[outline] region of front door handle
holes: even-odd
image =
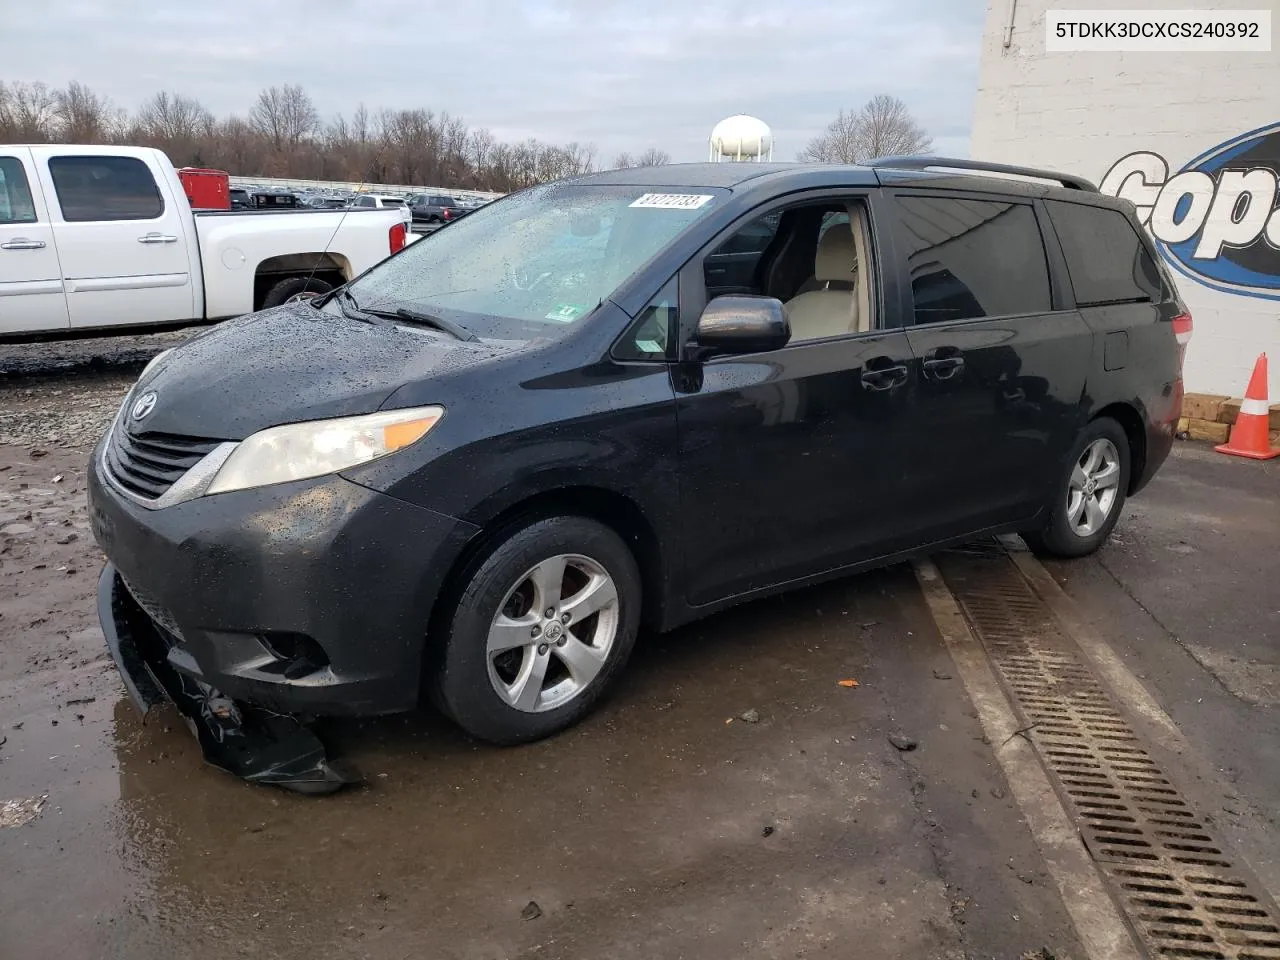
[[[140,243],[150,244],[171,243],[177,242],[178,237],[171,235],[165,235],[157,233],[149,233],[145,235],[137,238]]]
[[[46,242],[38,240],[31,240],[21,237],[5,242],[0,242],[0,249],[11,250],[33,250],[45,248]]]
[[[888,390],[900,385],[906,381],[908,373],[906,365],[893,365],[893,366],[865,369],[861,376],[861,381],[866,388],[877,391]]]

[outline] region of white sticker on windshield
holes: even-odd
[[[672,209],[685,209],[690,210],[702,207],[713,199],[713,195],[646,193],[633,202],[629,206],[635,208]]]

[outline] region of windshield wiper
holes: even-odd
[[[423,326],[444,331],[462,341],[478,341],[477,336],[466,328],[448,319],[405,307],[394,310],[394,315],[402,320]]]
[[[445,332],[462,341],[477,341],[478,337],[457,323],[448,319],[405,307],[399,308],[393,311],[383,309],[362,307],[348,290],[342,289],[338,294],[340,310],[349,318],[380,325],[397,320],[405,321]]]
[[[368,318],[352,294],[346,288],[339,288],[336,293],[339,308],[346,318],[369,322]]]

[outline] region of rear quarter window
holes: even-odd
[[[164,203],[151,172],[143,161],[130,157],[91,156],[50,157],[48,164],[63,219],[70,222],[136,220],[155,219],[164,213]]]
[[[1077,305],[1084,306],[1162,300],[1169,292],[1157,264],[1139,235],[1137,227],[1121,212],[1113,209],[1059,201],[1046,201],[1046,206],[1062,247]]]
[[[1045,249],[1034,211],[1029,204],[994,200],[976,200],[942,196],[899,196],[900,227],[905,245],[914,302],[914,323],[923,324],[1051,312],[1052,301]]]

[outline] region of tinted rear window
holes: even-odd
[[[164,204],[151,172],[141,160],[129,157],[93,156],[64,156],[49,158],[48,165],[64,220],[75,222],[155,219],[164,212]]]
[[[1159,269],[1129,218],[1117,210],[1058,201],[1046,201],[1050,217],[1060,240],[1077,302],[1081,306],[1162,299],[1163,285]]]
[[[1028,204],[991,200],[973,200],[937,196],[931,197],[902,197],[898,200],[915,305],[915,324],[922,324],[1046,312],[1052,309],[1048,270],[1043,242],[1033,209]]]

